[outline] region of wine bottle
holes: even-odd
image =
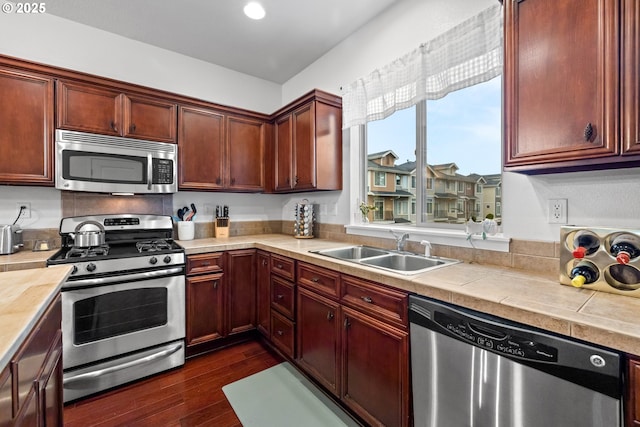
[[[579,259],[583,258],[588,255],[595,253],[598,249],[600,245],[600,241],[598,237],[592,232],[587,230],[580,230],[575,234],[574,241],[574,250],[572,253],[575,258]]]
[[[599,272],[597,268],[590,262],[582,261],[574,266],[570,273],[571,280],[571,284],[575,287],[581,287],[586,284],[592,283],[598,280],[599,276]]]
[[[610,252],[616,259],[619,264],[625,264],[629,263],[631,259],[638,257],[640,254],[640,237],[629,233],[625,233],[618,236],[613,240],[610,248]]]

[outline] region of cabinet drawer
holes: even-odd
[[[339,298],[340,296],[340,277],[339,273],[326,269],[299,262],[297,274],[298,276],[298,284],[308,287],[322,294],[330,297]]]
[[[295,347],[295,323],[283,316],[275,310],[271,310],[271,329],[272,333],[271,338],[274,345],[278,348],[287,356],[293,359],[295,355],[294,351]]]
[[[271,276],[271,307],[275,309],[288,318],[293,320],[294,316],[294,303],[295,299],[294,292],[294,285],[290,282],[286,281],[281,278],[276,276]]]
[[[291,281],[295,281],[295,260],[275,254],[271,254],[271,272]]]
[[[190,275],[208,273],[222,272],[223,268],[223,252],[218,252],[214,253],[210,253],[187,256],[187,269],[186,274]]]
[[[406,293],[399,291],[392,290],[372,282],[365,281],[354,277],[343,275],[342,280],[342,302],[383,321],[390,322],[406,327],[408,320],[408,297]]]

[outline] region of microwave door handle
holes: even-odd
[[[152,184],[153,164],[153,159],[151,153],[147,153],[147,184],[148,190],[152,190]]]

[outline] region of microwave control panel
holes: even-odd
[[[171,160],[154,158],[153,161],[152,167],[153,172],[152,181],[153,184],[172,184],[174,176],[174,162]]]

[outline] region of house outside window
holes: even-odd
[[[385,187],[386,185],[386,173],[384,172],[376,171],[374,174],[374,185],[380,187]]]

